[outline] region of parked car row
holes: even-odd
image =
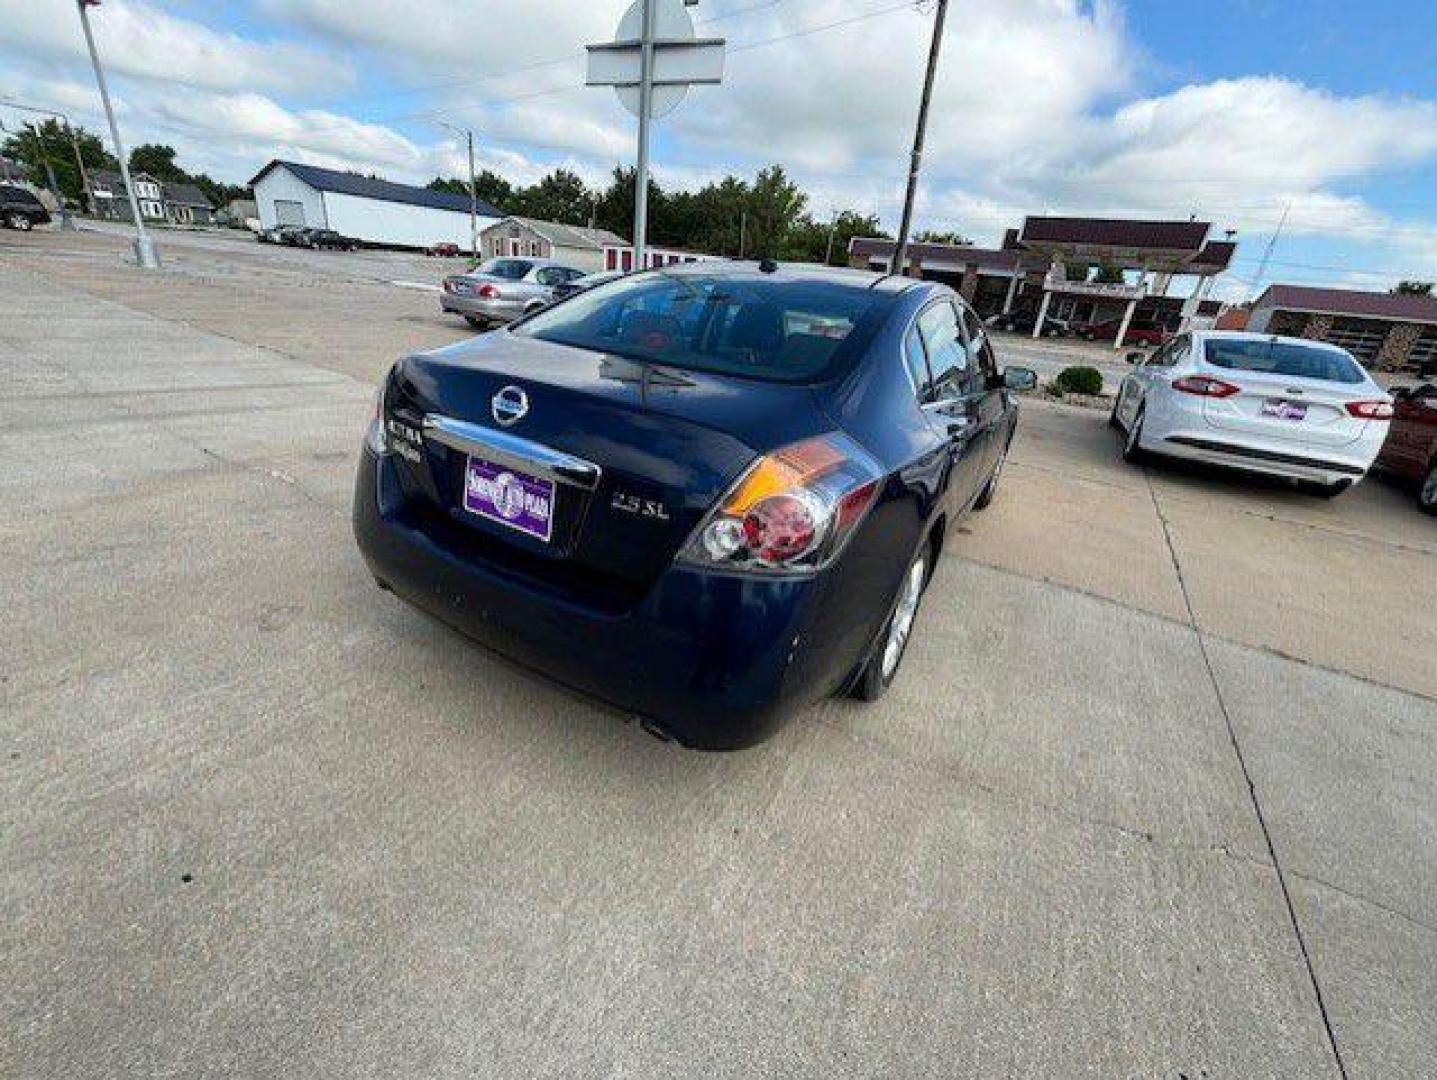
[[[318,250],[322,249],[352,251],[358,247],[358,242],[331,229],[288,225],[281,225],[256,232],[256,240],[261,243],[271,243]]]

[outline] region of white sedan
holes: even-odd
[[[1150,453],[1294,479],[1306,490],[1329,496],[1342,492],[1365,476],[1383,443],[1393,411],[1392,398],[1346,350],[1313,340],[1238,332],[1200,331],[1175,337],[1144,360],[1136,353],[1128,358],[1141,364],[1124,377],[1110,421],[1125,433],[1123,456],[1130,461]]]

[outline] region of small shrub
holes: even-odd
[[[1103,378],[1100,371],[1090,366],[1070,366],[1063,369],[1054,380],[1054,386],[1065,393],[1073,393],[1097,396],[1101,394],[1103,389]]]

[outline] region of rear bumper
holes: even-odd
[[[758,742],[778,727],[785,715],[831,692],[832,664],[805,663],[806,654],[827,647],[813,625],[826,579],[782,581],[718,575],[672,565],[633,607],[619,613],[595,610],[544,584],[468,558],[425,531],[404,505],[392,460],[361,452],[352,520],[359,548],[374,576],[397,595],[500,654],[649,722],[688,747],[731,750]]]
[[[523,310],[523,303],[519,301],[509,301],[479,298],[474,296],[462,296],[446,292],[441,292],[441,307],[443,311],[498,322],[512,321],[520,316]]]
[[[1334,455],[1315,448],[1308,453],[1298,453],[1288,449],[1279,450],[1217,439],[1206,433],[1174,433],[1159,439],[1150,437],[1144,432],[1143,448],[1164,456],[1178,458],[1266,475],[1331,485],[1344,480],[1354,484],[1366,476],[1370,463],[1360,458]]]
[[[1204,414],[1202,397],[1172,393],[1149,397],[1141,447],[1153,453],[1266,475],[1331,485],[1343,481],[1358,483],[1369,470],[1385,436],[1385,424],[1368,423],[1362,435],[1350,441],[1331,445],[1291,438],[1279,438],[1236,431],[1213,424]]]

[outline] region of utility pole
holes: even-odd
[[[827,240],[824,262],[826,266],[831,264],[832,251],[839,211],[835,209],[831,214],[831,222]]]
[[[479,257],[477,217],[477,192],[476,183],[474,137],[472,129],[463,128],[439,119],[438,124],[456,133],[467,136],[468,162],[468,189],[470,208],[471,256],[476,263]]]
[[[634,268],[637,272],[645,269],[646,247],[648,178],[649,174],[649,131],[652,108],[654,65],[654,9],[656,0],[642,0],[638,137],[634,227]]]
[[[1291,207],[1291,199],[1285,205],[1277,226],[1263,252],[1253,283],[1253,287],[1255,291],[1260,288],[1261,282],[1266,274],[1269,262],[1289,214]]]
[[[87,6],[99,6],[100,0],[76,0],[84,34],[97,82],[131,209],[136,231],[134,246],[137,263],[140,267],[148,269],[159,269],[158,253],[152,240],[146,232],[129,170],[126,153],[121,139],[88,18]]]
[[[741,210],[740,227],[740,233],[738,257],[740,260],[744,258],[746,238],[746,222],[747,214],[746,209]]]
[[[927,120],[946,15],[948,0],[938,0],[926,73],[913,145],[906,194],[899,232],[889,273],[898,274],[903,273],[914,204],[921,165]]]

